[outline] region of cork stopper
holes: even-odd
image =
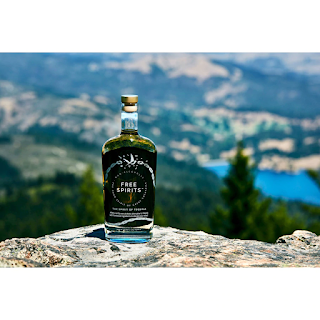
[[[121,95],[121,102],[125,104],[129,103],[133,103],[134,104],[138,102],[138,95]]]
[[[123,103],[122,110],[126,112],[136,112],[137,110],[138,95],[121,95],[121,102]]]

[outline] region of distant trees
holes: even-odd
[[[92,224],[103,223],[103,204],[102,191],[98,184],[94,179],[93,169],[89,166],[80,179],[72,174],[59,172],[52,177],[42,177],[32,180],[20,180],[19,184],[6,186],[4,191],[0,196],[0,241],[8,238],[17,237],[36,237],[62,230]]]
[[[254,166],[250,165],[250,158],[243,153],[244,147],[242,142],[238,142],[235,158],[231,159],[229,171],[227,175],[224,179],[224,186],[221,190],[221,196],[225,206],[217,206],[210,218],[210,222],[211,232],[215,234],[221,234],[230,238],[251,239],[273,242],[280,236],[286,233],[290,233],[297,229],[304,229],[305,225],[299,216],[289,217],[285,204],[280,204],[271,212],[272,199],[268,198],[263,198],[259,190],[255,188],[254,183],[255,179]]]
[[[64,178],[62,172],[53,177],[42,177],[32,180],[19,180],[19,183],[7,186],[0,199],[0,240],[15,237],[37,237],[60,230],[71,228],[77,226],[65,213],[65,208],[68,204],[73,204],[77,202],[78,198],[78,193],[76,189],[78,185],[78,179],[71,179],[67,174]]]
[[[102,188],[100,188],[94,178],[94,173],[93,169],[90,165],[84,173],[82,179],[79,192],[80,192],[80,197],[78,205],[77,215],[77,219],[80,225],[88,225],[100,223],[103,223],[104,219],[104,212],[102,192]]]
[[[212,208],[218,203],[221,203],[221,199],[219,195],[218,190],[215,192],[208,190],[199,190],[191,188],[185,188],[177,189],[165,188],[159,185],[156,189],[155,223],[156,224],[162,226],[168,226],[186,230],[202,230],[207,232],[211,232],[208,218]]]
[[[163,215],[161,207],[157,206],[155,208],[154,219],[154,223],[161,226],[168,226],[167,218]]]
[[[320,187],[320,171],[316,171],[316,170],[309,169],[308,171],[307,169],[307,172],[310,178],[314,180],[313,181]]]

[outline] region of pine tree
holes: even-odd
[[[78,220],[81,225],[87,225],[101,223],[103,222],[104,213],[103,204],[103,199],[102,192],[94,178],[94,173],[93,169],[90,165],[86,170],[83,175],[82,182],[80,186],[80,195],[78,213]]]
[[[255,167],[250,164],[250,158],[244,154],[244,147],[242,141],[237,144],[237,151],[235,156],[230,163],[230,168],[227,175],[224,179],[225,186],[221,189],[221,196],[225,204],[225,208],[218,206],[213,214],[210,218],[211,232],[215,234],[220,234],[230,238],[251,239],[273,242],[280,236],[284,234],[290,234],[297,229],[303,229],[307,226],[300,216],[289,216],[286,205],[281,202],[277,205],[273,211],[270,211],[272,203],[271,198],[266,197],[262,197],[260,191],[254,187],[254,183],[255,177],[254,173]]]
[[[223,179],[225,185],[221,190],[221,196],[224,202],[226,209],[220,207],[216,207],[215,214],[211,216],[211,226],[214,231],[221,231],[219,233],[232,238],[251,239],[263,238],[263,232],[260,227],[267,224],[267,212],[271,202],[269,198],[261,202],[259,201],[260,191],[254,187],[254,182],[255,178],[254,171],[254,166],[250,165],[250,158],[244,154],[244,146],[242,141],[237,144],[236,156],[230,162],[230,167],[227,176]]]
[[[244,154],[244,146],[242,141],[240,141],[237,146],[236,156],[231,160],[229,172],[224,179],[225,186],[221,191],[221,195],[228,209],[229,221],[229,236],[236,238],[255,238],[252,229],[256,227],[255,224],[262,225],[265,221],[266,213],[271,202],[265,201],[261,204],[258,199],[260,194],[259,190],[255,189],[254,182],[255,178],[254,173],[254,166],[249,165],[250,158]],[[251,228],[247,227],[251,224]]]

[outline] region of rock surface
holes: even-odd
[[[103,225],[93,225],[59,232],[36,239],[28,238],[14,238],[0,242],[0,267],[320,267],[320,236],[308,231],[297,230],[291,235],[282,236],[273,244],[250,240],[229,239],[222,236],[210,235],[201,231],[195,232],[155,226],[153,239],[149,243],[143,244],[115,244],[105,241]]]

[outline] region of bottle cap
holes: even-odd
[[[137,103],[138,101],[138,95],[121,95],[121,102],[124,103]]]

